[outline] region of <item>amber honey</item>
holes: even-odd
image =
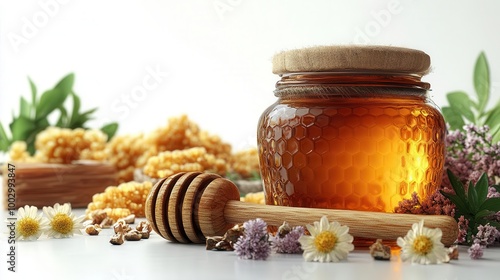
[[[261,168],[267,204],[290,206],[392,212],[401,200],[409,198],[414,191],[421,197],[425,197],[439,187],[443,171],[445,123],[440,112],[430,100],[427,94],[430,85],[420,81],[421,74],[373,69],[366,71],[359,70],[318,72],[306,68],[309,72],[280,73],[281,79],[277,84],[275,94],[279,99],[263,113],[259,121],[257,136]]]
[[[423,103],[416,105],[414,99],[406,100],[382,97],[360,98],[346,102],[344,97],[333,98],[299,99],[283,100],[267,112],[265,117],[261,120],[258,139],[260,143],[262,174],[265,182],[266,204],[308,207],[392,212],[395,206],[404,198],[409,198],[415,190],[422,198],[439,186],[442,172],[444,147],[442,141],[445,124],[439,117],[439,111]]]

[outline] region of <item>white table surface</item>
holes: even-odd
[[[272,254],[266,261],[244,260],[238,259],[234,252],[206,251],[204,245],[192,245],[178,244],[165,240],[153,232],[149,239],[135,242],[127,241],[122,245],[118,246],[108,243],[113,229],[105,229],[97,237],[84,234],[64,239],[52,239],[42,238],[36,241],[16,241],[17,256],[15,273],[8,271],[6,265],[8,249],[5,227],[2,231],[0,262],[1,279],[108,279],[112,280],[153,279],[427,279],[498,279],[500,272],[500,247],[485,249],[484,256],[481,260],[471,260],[467,253],[467,247],[460,247],[460,258],[448,264],[434,265],[419,265],[402,262],[398,256],[393,256],[391,261],[374,261],[367,251],[356,250],[349,254],[348,260],[337,263],[321,263],[305,262],[301,255]],[[85,209],[75,209],[76,214],[83,214]],[[6,219],[7,212],[2,210],[2,220]]]

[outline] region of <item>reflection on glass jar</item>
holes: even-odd
[[[443,170],[445,123],[442,116],[426,95],[430,85],[420,80],[431,64],[427,55],[420,51],[389,47],[325,47],[290,51],[278,54],[274,61],[274,72],[281,76],[275,91],[278,100],[263,113],[259,122],[257,136],[267,204],[292,206],[392,212],[402,199],[409,198],[414,191],[424,198],[440,185]],[[300,61],[295,69],[294,60]]]

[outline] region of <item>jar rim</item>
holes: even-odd
[[[414,49],[390,46],[338,45],[330,46],[319,46],[297,49],[283,51],[273,56],[273,73],[281,75],[286,73],[305,72],[323,72],[342,71],[351,72],[355,71],[378,72],[388,72],[414,74],[421,77],[429,72],[430,68],[430,56],[422,51]]]
[[[307,72],[285,73],[280,75],[281,79],[276,83],[276,87],[278,90],[283,88],[298,87],[306,88],[307,87],[313,87],[317,88],[319,86],[327,88],[352,87],[391,88],[403,88],[430,91],[430,84],[426,82],[421,81],[421,76],[414,74],[390,73],[382,73],[375,71],[357,71],[353,72],[345,71],[339,72]]]

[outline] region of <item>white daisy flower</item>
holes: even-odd
[[[410,229],[404,238],[398,237],[397,242],[398,246],[401,247],[401,259],[404,261],[409,260],[413,263],[426,264],[439,264],[445,262],[449,262],[449,256],[448,251],[441,242],[442,232],[439,228],[432,229],[424,227],[424,221],[422,220],[418,223],[413,223],[411,231]]]
[[[73,234],[81,234],[81,231],[84,227],[82,223],[85,217],[84,215],[77,217],[71,212],[71,207],[69,203],[66,203],[62,206],[58,203],[51,207],[43,207],[43,211],[49,220],[49,229],[47,233],[48,237],[60,238],[64,238],[73,236]]]
[[[352,242],[354,237],[348,234],[349,228],[346,226],[342,226],[337,222],[329,223],[327,217],[323,216],[319,222],[314,222],[314,226],[307,225],[307,229],[311,235],[302,235],[299,239],[299,241],[303,250],[303,256],[306,261],[333,262],[337,262],[346,258],[347,258],[348,253],[354,249]]]
[[[19,208],[17,214],[16,226],[15,230],[16,234],[16,240],[37,240],[48,228],[48,223],[47,219],[43,217],[42,213],[38,214],[38,208],[34,206],[30,206],[26,205],[26,206]]]

